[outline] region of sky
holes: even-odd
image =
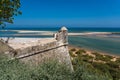
[[[22,11],[22,15],[17,16],[14,21],[14,25],[30,25],[47,26],[61,26],[66,25],[64,26],[79,27],[120,27],[120,0],[21,0],[21,6],[20,10]]]

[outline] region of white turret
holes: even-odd
[[[60,30],[60,31],[55,34],[55,38],[56,40],[66,44],[68,43],[68,30],[64,25]]]

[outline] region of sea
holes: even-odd
[[[105,53],[108,53],[114,55],[120,56],[120,28],[107,28],[99,27],[101,28],[85,27],[68,27],[68,32],[71,33],[81,33],[102,32],[111,32],[116,34],[105,35],[101,36],[103,35],[96,36],[98,35],[92,35],[86,36],[88,35],[83,35],[69,36],[69,44],[75,46],[83,48],[90,50],[96,51],[97,53],[97,51]],[[0,37],[14,37],[35,38],[44,38],[53,37],[53,35],[35,35],[33,34],[51,33],[55,33],[61,28],[59,27],[36,27],[32,26],[34,27],[11,27],[7,28],[7,27],[4,29],[0,29]]]

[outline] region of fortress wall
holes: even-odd
[[[68,40],[67,30],[64,26],[59,32],[55,34],[54,38],[47,38],[41,39],[37,38],[39,39],[34,38],[36,39],[31,38],[27,39],[29,38],[16,38],[9,41],[6,45],[7,45],[13,49],[8,52],[7,50],[7,54],[11,56],[13,60],[15,58],[16,58],[28,64],[33,65],[37,65],[45,61],[46,60],[57,60],[62,63],[67,65],[67,66],[73,70],[72,64],[71,61],[69,54],[68,48],[67,43],[68,45],[68,41],[67,38]]]
[[[46,49],[47,50],[57,47],[57,43],[56,45],[57,41],[54,41],[49,43],[43,44],[39,44],[38,42],[38,45],[31,46],[23,48],[19,49],[21,48],[15,50],[16,54],[13,56],[18,57],[20,57],[18,56],[29,54],[27,55],[31,54],[42,53],[43,50],[43,53]]]
[[[18,58],[26,63],[28,63],[32,65],[34,64],[35,65],[41,64],[39,63],[46,61],[44,60],[49,60],[54,59],[52,60],[57,60],[62,63],[65,64],[71,68],[72,68],[71,62],[68,50],[68,47],[65,45],[60,45],[56,42],[52,42],[54,43],[44,44],[46,45],[42,46],[41,47],[39,46],[37,47],[40,47],[39,50],[40,49],[38,52],[37,49],[34,53],[33,51],[33,54],[26,57],[22,57],[22,59],[20,56],[16,58]],[[23,56],[25,55],[20,55]],[[30,54],[29,52],[28,54]]]
[[[0,53],[2,54],[7,51],[13,50],[11,47],[4,43],[2,39],[0,41]]]

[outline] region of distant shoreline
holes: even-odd
[[[37,36],[42,36],[40,35],[47,36],[45,35],[50,36],[51,36],[57,31],[49,31],[45,30],[47,31],[37,30],[0,30],[1,35],[3,32],[4,34],[2,35],[7,34],[8,36],[12,36],[13,34],[14,37],[17,36],[22,36],[20,37],[25,36],[34,36],[32,35]],[[92,31],[90,32],[69,32],[68,35],[71,36],[97,36],[110,37],[108,36],[113,37],[120,37],[120,32],[100,32]],[[12,34],[8,34],[11,32]]]
[[[92,54],[92,53],[96,52],[102,55],[107,55],[112,56],[118,58],[120,58],[120,56],[118,55],[116,55],[104,52],[95,50],[93,50],[85,48],[72,45],[68,45],[68,48],[69,50],[74,48],[78,50],[81,49],[85,50],[88,54]]]
[[[108,52],[106,48],[106,52],[108,53],[103,52],[105,51],[105,50],[98,51],[93,49],[93,51],[92,49],[90,50],[89,48],[87,49],[86,47],[86,51],[87,50],[97,52],[103,53],[105,54],[112,55],[116,56],[118,51],[118,57],[119,55],[119,48],[116,48],[120,46],[115,46],[120,44],[119,38],[120,40],[120,32],[104,32],[94,31],[86,32],[88,31],[84,32],[73,32],[75,31],[68,33],[69,37],[71,37],[70,39],[74,38],[75,40],[78,36],[78,42],[76,43],[73,39],[73,43],[77,44],[79,41],[80,38],[79,37],[86,37],[82,40],[86,39],[84,40],[90,41],[88,40],[92,39],[92,42],[91,43],[89,42],[90,44],[93,43],[94,43],[93,39],[94,41],[95,37],[97,42],[100,38],[101,42],[102,43],[107,44],[107,46],[105,46],[109,48],[108,50]],[[4,38],[5,37],[13,37],[13,38],[17,37],[24,38],[35,38],[33,37],[38,38],[42,38],[53,37],[53,34],[57,31],[42,30],[34,30],[36,31],[32,30],[5,30],[8,31],[13,31],[13,33],[7,32],[9,33],[5,32],[1,32],[3,30],[0,30],[0,32],[2,35],[0,35],[0,37]],[[115,43],[116,40],[116,43],[113,49],[111,46],[113,45],[111,43],[112,43],[113,40]],[[109,46],[107,42],[109,39],[110,37],[110,41],[109,44],[110,44],[112,45],[110,45]],[[114,50],[112,54],[112,50],[111,53],[109,53],[111,51],[109,51],[110,49],[113,50]],[[104,41],[106,41],[106,43],[102,42],[102,41],[104,37]],[[114,53],[115,49],[116,50],[117,50],[115,55]],[[90,47],[93,45],[91,45],[89,45],[91,46],[87,46]],[[98,50],[101,49],[99,48],[98,48]],[[81,42],[80,42],[81,44],[83,43]],[[85,44],[87,44],[86,41]],[[99,47],[101,46],[97,46]],[[115,38],[115,41],[114,40]],[[104,45],[103,46],[104,48]],[[96,46],[95,47],[96,49]]]
[[[10,32],[15,34],[12,35],[20,35],[18,36],[27,35],[53,35],[56,31],[42,30],[0,30],[1,35],[2,33],[6,33],[6,35],[8,31],[9,32],[8,35]],[[120,35],[120,32],[107,32],[103,31],[103,32],[98,31],[94,31],[82,32],[76,32],[72,31],[74,32],[69,32],[68,35],[71,36],[89,36],[90,34],[90,36],[94,35],[98,36],[103,35],[103,36],[110,35]]]

